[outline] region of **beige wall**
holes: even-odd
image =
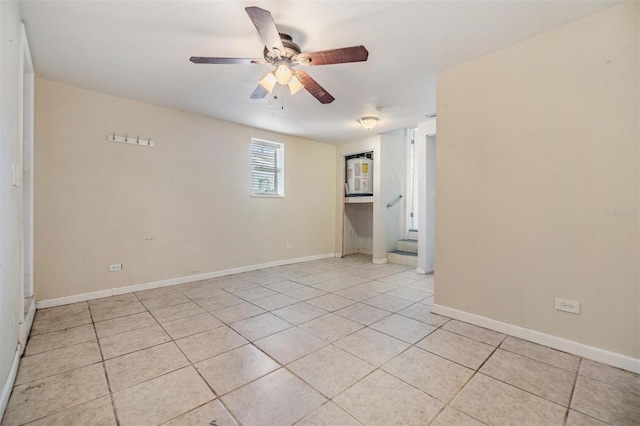
[[[438,110],[435,287],[435,303],[640,359],[639,209],[639,51],[638,2],[624,4],[437,74]],[[553,310],[555,296],[582,302],[581,316]],[[609,210],[626,210],[623,217],[610,216]]]
[[[37,300],[47,299],[294,258],[334,253],[336,155],[335,146],[254,129],[192,114],[109,96],[39,79],[36,86],[35,284]],[[251,136],[285,143],[285,199],[250,197],[249,147]],[[107,142],[106,137],[111,132],[151,138],[157,144],[152,148]],[[122,272],[107,272],[108,264],[123,263]],[[293,249],[285,249],[287,243],[293,243]]]

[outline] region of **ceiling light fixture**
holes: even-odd
[[[364,129],[369,130],[373,129],[377,124],[379,120],[378,117],[372,116],[368,116],[364,117],[361,117],[358,121]]]
[[[273,93],[273,90],[276,84],[280,84],[284,86],[288,86],[292,96],[304,88],[304,86],[296,76],[292,74],[287,84],[283,84],[279,82],[276,73],[270,71],[263,79],[259,81],[259,84],[270,93]]]
[[[270,93],[272,93],[276,83],[284,86],[288,86],[292,95],[304,88],[304,87],[294,73],[288,60],[281,60],[275,63],[275,70],[267,74],[263,79],[259,81],[259,84]]]
[[[275,76],[276,80],[279,84],[284,86],[288,85],[291,80],[293,76],[293,71],[287,60],[283,60],[276,63]]]
[[[291,79],[288,85],[292,96],[304,88],[304,86],[294,74]]]
[[[273,72],[269,72],[263,79],[259,81],[259,84],[270,93],[272,93],[274,87],[277,82],[276,77]]]

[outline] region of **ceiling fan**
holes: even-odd
[[[271,93],[276,84],[289,87],[292,95],[304,88],[319,101],[324,104],[334,102],[334,97],[304,71],[294,69],[295,65],[313,66],[366,61],[368,57],[368,52],[364,46],[357,46],[327,50],[309,53],[302,53],[300,48],[292,39],[290,35],[278,32],[277,28],[270,12],[258,7],[247,7],[245,9],[265,44],[263,59],[208,57],[191,57],[190,61],[197,64],[270,64],[276,68],[264,77],[251,95],[250,99],[260,99]]]

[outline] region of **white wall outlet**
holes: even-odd
[[[113,264],[109,265],[109,272],[121,271],[122,269],[122,264]]]
[[[580,302],[566,299],[556,298],[555,301],[555,310],[563,311],[576,314],[580,314]]]
[[[285,245],[286,249],[291,249],[293,248],[293,244],[289,243],[288,243]]]

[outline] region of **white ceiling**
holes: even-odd
[[[381,118],[375,133],[415,125],[435,110],[435,73],[612,6],[612,1],[233,1],[24,1],[20,3],[29,38],[37,76],[100,92],[201,114],[251,126],[336,144],[370,136],[355,120],[363,115],[376,115]],[[244,8],[257,5],[270,11],[280,31],[290,33],[305,52],[363,44],[369,51],[368,62],[312,67],[304,69],[337,99],[332,104],[322,105],[305,90],[293,96],[287,93],[276,101],[270,96],[262,100],[248,99],[259,80],[271,69],[269,65],[197,65],[189,62],[189,56],[206,56],[262,58],[263,45]]]

